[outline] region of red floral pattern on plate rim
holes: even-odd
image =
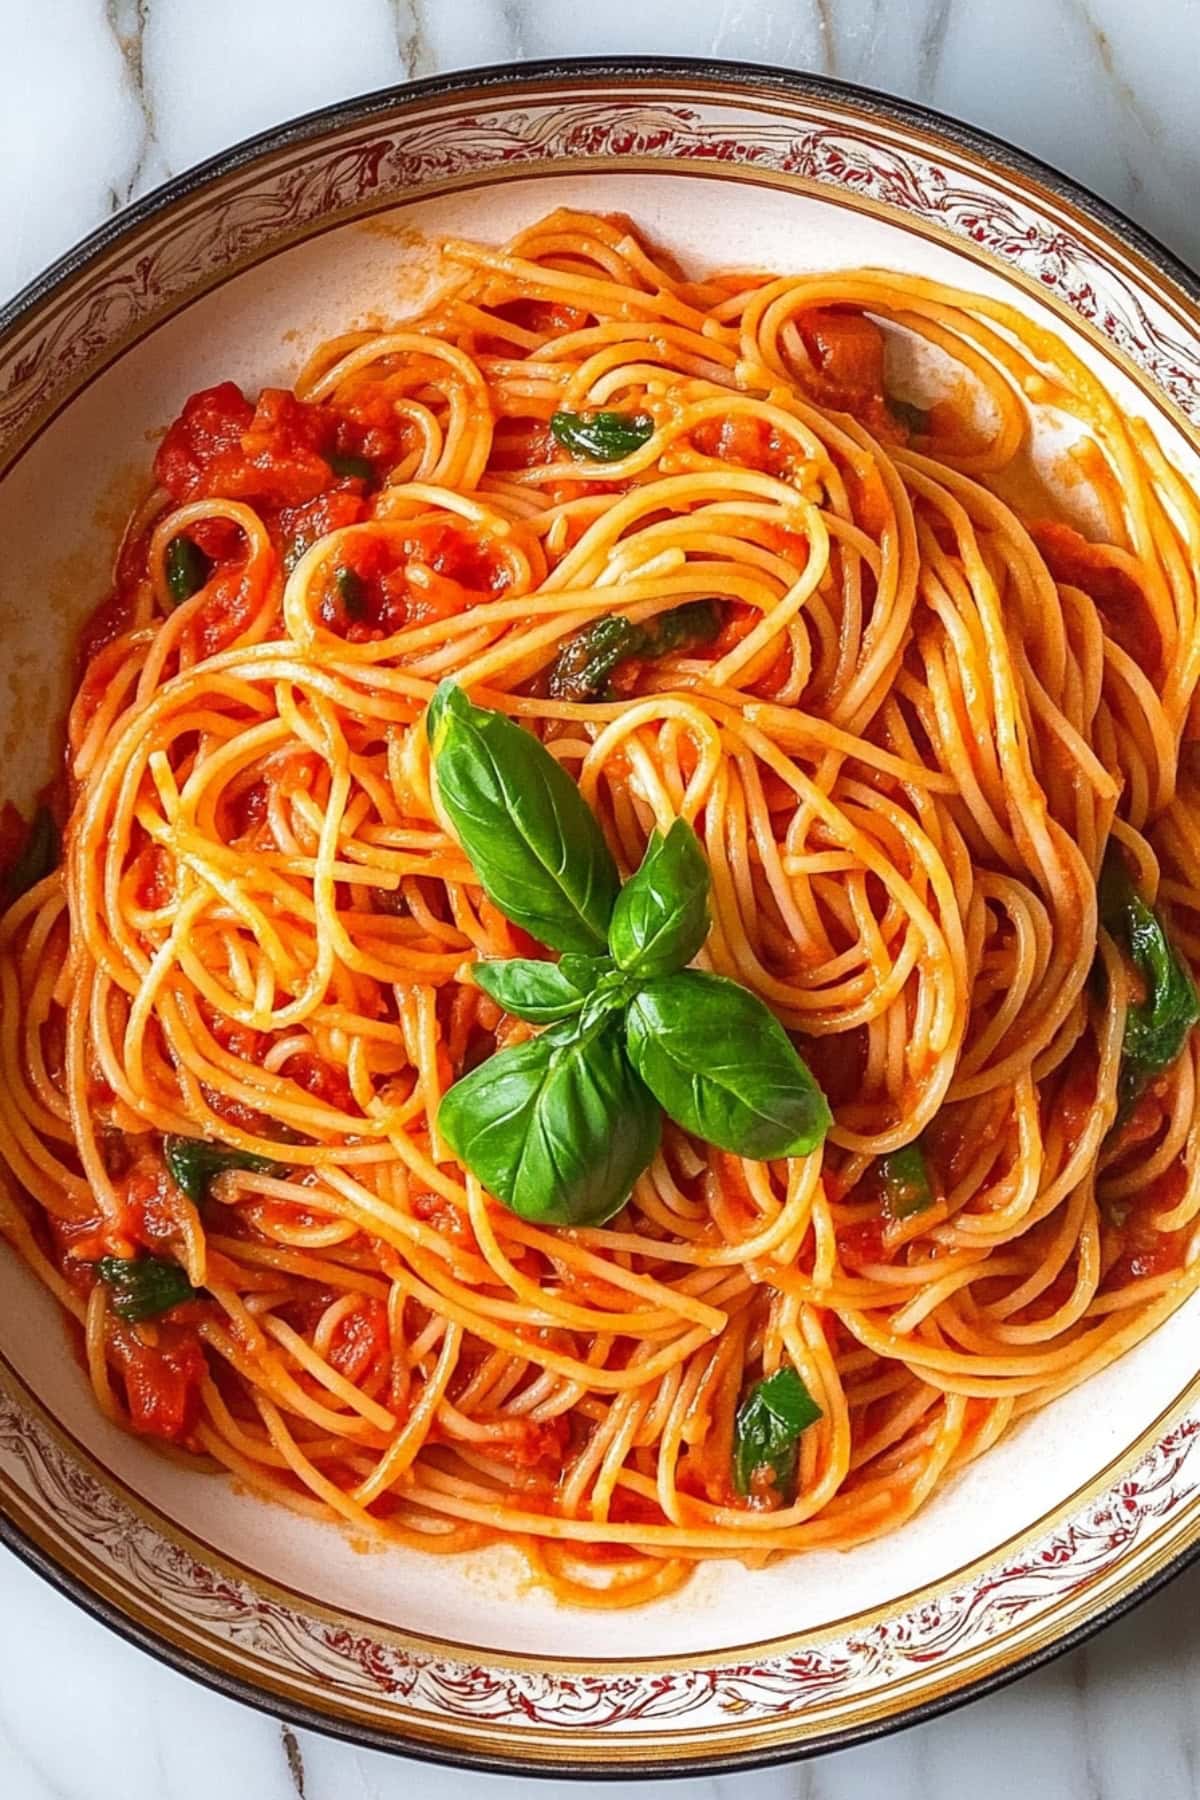
[[[1068,1607],[1089,1589],[1103,1594],[1124,1567],[1149,1555],[1165,1522],[1200,1499],[1200,1413],[1182,1417],[1110,1488],[1039,1539],[967,1580],[847,1634],[776,1654],[693,1669],[615,1670],[594,1675],[478,1663],[381,1639],[349,1619],[332,1623],[207,1562],[145,1520],[11,1393],[0,1387],[0,1473],[71,1544],[147,1611],[179,1622],[234,1674],[248,1658],[297,1683],[310,1703],[325,1689],[375,1721],[395,1709],[398,1730],[408,1717],[477,1727],[650,1730],[683,1724],[708,1734],[718,1727],[799,1726],[831,1702],[870,1701],[913,1674],[935,1681],[946,1661],[976,1663],[1011,1638],[1026,1644],[1047,1614]]]
[[[1028,191],[933,137],[843,105],[800,99],[778,109],[747,91],[732,107],[699,90],[685,99],[650,98],[635,86],[618,102],[608,94],[541,94],[514,104],[421,101],[280,151],[219,180],[201,208],[184,204],[135,228],[128,241],[69,279],[0,345],[0,444],[12,451],[92,373],[194,293],[330,219],[371,210],[450,183],[581,161],[687,162],[791,176],[831,191],[851,193],[965,239],[1047,290],[1116,346],[1192,421],[1200,424],[1200,347],[1165,300],[1052,194]],[[1091,1589],[1093,1617],[1161,1535],[1181,1549],[1192,1537],[1200,1414],[1181,1417],[1111,1489],[1021,1553],[867,1629],[790,1652],[699,1669],[581,1675],[505,1668],[383,1642],[349,1621],[333,1625],[214,1568],[145,1521],[10,1392],[0,1391],[0,1486],[34,1504],[69,1549],[127,1595],[134,1609],[181,1621],[205,1658],[236,1673],[241,1656],[300,1686],[319,1710],[322,1684],[374,1726],[425,1719],[462,1730],[552,1728],[565,1738],[592,1733],[686,1727],[700,1739],[716,1727],[777,1725],[798,1738],[829,1702],[875,1704],[888,1686],[917,1671],[940,1690],[958,1685],[991,1656],[1015,1661],[1046,1625]]]

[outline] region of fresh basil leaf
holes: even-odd
[[[217,1175],[228,1170],[243,1170],[278,1176],[285,1174],[288,1166],[265,1157],[213,1142],[168,1134],[163,1140],[163,1155],[168,1171],[178,1187],[199,1207],[208,1199],[210,1184]]]
[[[178,606],[205,586],[211,572],[211,564],[208,558],[191,539],[181,534],[171,540],[167,549],[165,561],[166,582],[173,604]]]
[[[822,1412],[799,1375],[790,1365],[755,1384],[736,1413],[733,1459],[733,1478],[735,1490],[744,1497],[756,1492],[763,1471],[770,1471],[776,1493],[787,1504],[794,1496],[799,1439],[803,1431],[822,1417]]]
[[[640,979],[613,967],[610,959],[604,959],[608,972],[602,974],[587,997],[580,1015],[579,1028],[585,1031],[601,1018],[616,1011],[624,1011],[640,986]]]
[[[567,954],[556,964],[534,959],[477,962],[472,968],[476,983],[509,1014],[535,1024],[551,1024],[578,1013],[601,977],[612,969],[611,960]]]
[[[1120,1092],[1123,1111],[1153,1077],[1172,1065],[1181,1054],[1194,1025],[1200,1020],[1200,998],[1189,966],[1170,941],[1161,917],[1136,894],[1123,854],[1110,843],[1102,870],[1098,893],[1101,922],[1126,952],[1145,985],[1145,998],[1129,1007],[1126,1014]]]
[[[435,746],[444,725],[448,724],[452,700],[457,706],[458,696],[461,692],[456,682],[448,678],[438,684],[427,706],[426,717],[426,734],[432,757],[436,756]]]
[[[692,825],[677,818],[665,837],[654,831],[640,867],[618,894],[609,931],[609,949],[619,968],[644,978],[674,973],[690,962],[705,942],[709,928],[708,898],[711,880],[707,861]]]
[[[683,603],[637,625],[621,614],[607,614],[593,621],[563,644],[549,670],[548,689],[551,698],[580,703],[608,698],[611,692],[610,677],[620,664],[631,659],[656,660],[673,651],[712,641],[721,632],[722,608],[714,598]]]
[[[931,420],[929,411],[911,402],[895,397],[888,397],[887,404],[894,417],[913,435],[929,435]]]
[[[914,1216],[931,1208],[935,1201],[925,1158],[920,1143],[914,1142],[886,1154],[877,1160],[876,1173],[883,1189],[884,1207],[889,1219],[900,1220]]]
[[[148,1256],[130,1258],[102,1257],[94,1265],[98,1278],[112,1290],[111,1309],[122,1320],[132,1323],[157,1316],[198,1295],[199,1291],[190,1284],[182,1268],[174,1262]]]
[[[61,851],[59,833],[52,814],[46,806],[37,809],[20,853],[9,869],[1,885],[5,904],[10,905],[49,875],[59,863]]]
[[[338,566],[334,572],[334,580],[342,607],[347,617],[355,622],[365,617],[367,594],[366,585],[358,572],[348,566]]]
[[[603,955],[607,947],[607,929],[619,886],[617,868],[596,819],[568,774],[535,737],[496,711],[474,707],[453,680],[440,683],[429,709],[427,725],[439,798],[487,896],[512,921],[546,944],[563,951]]]
[[[353,454],[334,453],[327,458],[334,476],[341,478],[357,478],[371,486],[375,480],[375,470],[373,464],[365,457]]]
[[[660,1145],[661,1109],[634,1072],[625,1051],[620,1020],[609,1016],[556,1049],[529,1126],[510,1203],[517,1215],[550,1224],[580,1226],[601,1224],[619,1211]]]
[[[633,997],[627,1016],[627,1042],[633,1066],[672,1119],[694,1135],[732,1153],[758,1160],[809,1153],[823,1141],[831,1121],[828,1103],[779,1022],[759,998],[733,980],[690,970],[650,981]]]
[[[490,1059],[446,1092],[438,1112],[438,1130],[458,1158],[496,1198],[517,1215],[536,1223],[575,1227],[602,1223],[618,1212],[657,1150],[661,1128],[660,1109],[631,1068],[622,1044],[619,1020],[600,1018],[588,1030],[578,1030],[572,1020]]]
[[[556,1045],[554,1031],[548,1031],[511,1048],[497,1052],[445,1091],[437,1113],[437,1131],[464,1167],[470,1169],[489,1192],[510,1206],[521,1156],[536,1105],[549,1072]]]
[[[557,410],[550,419],[550,427],[555,440],[575,458],[604,462],[611,462],[623,459],[648,442],[654,431],[653,419],[643,414],[628,414],[616,411],[601,411],[585,414]]]

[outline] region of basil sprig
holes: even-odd
[[[622,460],[648,442],[654,431],[653,419],[646,415],[603,410],[586,414],[557,410],[551,417],[550,428],[555,440],[575,458],[606,462]]]
[[[133,1323],[157,1316],[198,1295],[199,1291],[192,1286],[182,1268],[172,1261],[141,1255],[132,1258],[102,1257],[94,1264],[97,1277],[111,1289],[111,1309],[120,1319]]]
[[[822,1417],[822,1411],[798,1373],[788,1365],[755,1384],[739,1408],[735,1420],[733,1463],[734,1487],[742,1497],[754,1492],[756,1475],[761,1482],[763,1470],[768,1472],[777,1495],[786,1504],[794,1495],[799,1439],[803,1431]]]
[[[1135,891],[1122,852],[1110,844],[1102,869],[1098,893],[1101,922],[1127,954],[1145,985],[1145,998],[1127,1008],[1119,1089],[1122,1111],[1126,1110],[1148,1082],[1179,1059],[1193,1026],[1200,1021],[1200,998],[1189,966],[1171,942],[1161,918]]]
[[[540,1036],[494,1055],[448,1090],[438,1111],[438,1131],[462,1164],[511,1210],[537,1223],[576,1226],[601,1223],[619,1211],[658,1148],[662,1110],[685,1129],[733,1153],[760,1160],[809,1153],[821,1143],[831,1121],[828,1104],[782,1027],[762,1001],[736,982],[686,968],[708,936],[710,873],[693,827],[677,820],[664,837],[655,831],[640,867],[623,888],[596,819],[561,766],[533,736],[495,712],[474,707],[453,683],[443,682],[434,696],[427,722],[438,795],[486,893],[506,916],[564,954],[557,964],[525,959],[475,965],[477,983],[509,1013],[547,1028]]]

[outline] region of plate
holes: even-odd
[[[50,774],[76,628],[103,588],[115,534],[142,481],[155,436],[189,391],[219,380],[286,384],[321,337],[410,310],[438,272],[437,238],[449,232],[497,241],[560,203],[629,215],[687,264],[801,269],[870,264],[929,275],[1011,300],[1063,335],[1200,484],[1200,335],[1196,285],[1162,249],[1060,177],[965,127],[847,87],[768,69],[631,61],[475,71],[378,94],[279,129],[174,182],[101,231],[30,288],[0,319],[0,641],[3,647],[5,787],[23,800]],[[1200,1536],[1199,1296],[1124,1360],[1023,1424],[896,1535],[846,1553],[814,1553],[757,1571],[714,1562],[677,1596],[620,1615],[564,1610],[531,1582],[515,1552],[500,1547],[459,1559],[364,1549],[334,1527],[293,1516],[114,1431],[97,1413],[52,1304],[10,1256],[0,1256],[0,1533],[77,1602],[179,1669],[296,1722],[365,1743],[484,1768],[584,1774],[710,1772],[818,1752],[935,1713],[1057,1652],[1150,1590],[1194,1553]]]

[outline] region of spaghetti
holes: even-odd
[[[499,248],[448,242],[452,278],[420,319],[327,342],[290,392],[220,386],[191,397],[157,452],[154,489],[129,523],[110,596],[86,631],[68,733],[64,861],[12,900],[0,925],[1,1229],[75,1321],[98,1404],[115,1421],[204,1457],[291,1506],[438,1551],[506,1537],[574,1604],[634,1604],[671,1590],[701,1559],[848,1546],[893,1529],[1023,1415],[1100,1369],[1153,1329],[1195,1285],[1200,1172],[1197,1045],[1131,1084],[1129,1022],[1149,1006],[1143,971],[1097,908],[1097,876],[1114,854],[1188,960],[1200,960],[1200,811],[1187,731],[1200,665],[1200,507],[1143,422],[1126,414],[1062,342],[999,301],[880,271],[689,278],[618,220],[558,212]],[[692,822],[711,870],[713,925],[698,966],[734,978],[770,1005],[829,1097],[835,1125],[814,1154],[759,1163],[719,1151],[671,1125],[624,1210],[603,1227],[557,1230],[513,1216],[453,1159],[434,1123],[442,1094],[486,1057],[533,1034],[473,982],[478,959],[548,955],[487,901],[435,801],[424,708],[445,676],[533,731],[579,786],[627,877],[656,827]],[[732,1480],[739,1407],[756,1382],[794,1369],[820,1415],[799,1435],[793,1487]],[[1089,516],[1077,530],[1031,471],[1031,412],[1055,419]],[[157,1270],[158,1300],[131,1301],[130,1264]],[[894,393],[903,366],[936,398],[917,406]]]

